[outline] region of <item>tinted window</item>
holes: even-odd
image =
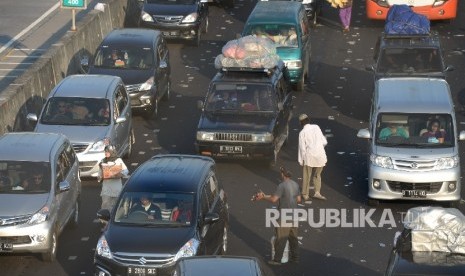
[[[51,171],[50,163],[43,162],[9,161],[0,161],[0,193],[47,193],[50,191],[51,183],[50,177]]]
[[[270,85],[246,84],[218,83],[213,85],[207,98],[206,109],[208,111],[239,111],[244,112],[267,111],[275,111],[275,105],[273,104],[275,101],[272,89]]]
[[[124,87],[120,86],[117,92],[116,97],[116,106],[117,108],[115,112],[117,115],[118,116],[122,114],[123,114],[124,110],[128,104],[127,95],[125,91]]]
[[[123,47],[109,46],[104,46],[99,49],[95,55],[94,64],[95,67],[111,68],[124,70],[129,69],[134,69],[141,70],[150,69],[153,65],[153,56],[152,49],[148,47],[127,46]]]
[[[255,35],[259,37],[265,37],[271,39],[275,43],[277,47],[298,47],[298,39],[296,27],[295,25],[285,24],[257,24],[255,25],[249,26],[245,34]]]
[[[441,57],[437,49],[431,48],[412,49],[406,48],[388,48],[381,51],[377,70],[381,73],[412,73],[416,72],[420,73],[433,72],[443,72]]]

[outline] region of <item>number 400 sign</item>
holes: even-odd
[[[81,9],[86,9],[86,0],[61,0],[61,7],[64,8]]]

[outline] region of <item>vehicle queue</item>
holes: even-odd
[[[114,106],[112,106],[112,108],[116,114],[125,112],[123,110],[127,108],[128,110],[129,108],[130,107],[126,107],[127,103],[131,103],[132,106],[133,101],[128,95],[124,95],[126,96],[119,97],[119,101],[114,101]],[[119,60],[122,60],[125,64],[121,66],[125,66],[126,62],[129,64],[129,57],[126,58],[123,53],[123,57]],[[210,222],[216,222],[217,218],[213,215],[211,215],[212,217],[208,219],[212,221]],[[117,120],[119,116],[117,116],[115,121],[119,124],[124,122],[125,121],[121,119]],[[76,108],[74,113],[78,114],[82,114],[80,113],[84,112]],[[140,268],[138,267],[131,267],[131,269],[128,268],[128,273],[134,269]],[[119,103],[121,101],[126,102],[126,106],[123,106]],[[86,119],[80,119],[78,120],[83,120],[88,119],[85,117],[89,114],[84,114],[86,115],[80,115],[78,116],[82,116]],[[150,275],[149,271],[148,270],[144,272],[146,275]],[[106,219],[112,219],[110,214],[110,216],[106,215]],[[122,110],[118,112],[117,109],[119,105],[120,109],[122,107]],[[98,114],[97,110],[93,112],[87,112],[90,113]],[[58,110],[59,106],[59,103],[56,103],[56,107]],[[231,150],[234,151],[239,150],[235,148]],[[129,144],[130,144],[135,141],[133,139]],[[173,206],[170,211],[172,212],[174,208]],[[118,62],[115,62],[115,66],[117,66]],[[45,117],[45,108],[43,112],[43,113]],[[153,198],[154,200],[158,197],[154,196]],[[130,200],[126,198],[124,202]],[[140,273],[141,272],[136,272],[136,275]],[[106,241],[103,243],[108,245]],[[104,254],[108,254],[108,252],[104,252]],[[29,117],[34,118],[34,115]],[[130,134],[127,136],[129,137],[132,135]],[[104,251],[109,249],[101,249],[104,250]],[[101,275],[107,275],[105,274],[98,274]],[[127,52],[126,55],[130,55]],[[95,147],[95,144],[91,145]],[[127,150],[126,153],[127,154],[129,150]],[[145,84],[144,82],[141,86]],[[229,152],[231,149],[228,149]],[[81,100],[83,99],[79,99],[77,100]],[[211,185],[210,183],[210,187],[211,189]],[[117,212],[116,210],[113,212]],[[111,255],[111,251],[109,254]],[[172,170],[176,171],[175,169]],[[226,232],[226,228],[225,231],[223,232]],[[113,101],[110,102],[113,103]],[[126,89],[127,91],[127,86]]]

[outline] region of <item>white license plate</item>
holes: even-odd
[[[220,153],[242,153],[242,146],[220,146]]]
[[[425,198],[427,195],[426,191],[422,190],[402,190],[402,196],[405,197],[421,198]]]
[[[0,251],[12,251],[13,249],[13,244],[11,243],[1,243],[0,246]]]
[[[128,271],[127,275],[130,276],[143,276],[148,275],[152,276],[157,275],[157,271],[156,268],[138,267],[128,267]]]

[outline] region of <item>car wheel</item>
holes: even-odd
[[[124,154],[124,159],[129,159],[132,154],[133,144],[135,143],[134,132],[132,128],[129,134],[129,139],[128,146],[125,156]]]
[[[167,83],[166,91],[163,98],[164,101],[168,101],[170,98],[171,88],[171,84],[170,79]]]
[[[49,250],[41,255],[42,256],[42,260],[46,262],[51,262],[55,261],[56,257],[57,244],[58,240],[57,236],[57,232],[54,230],[50,238],[50,245]]]
[[[379,200],[374,199],[370,198],[368,200],[368,205],[374,207],[378,206],[379,204]]]
[[[207,16],[204,23],[202,30],[203,33],[207,33],[208,31],[209,21],[209,17]]]
[[[72,218],[71,216],[70,225],[73,229],[74,228],[78,227],[79,223],[80,200],[79,197],[78,197],[75,204],[75,208]]]
[[[156,119],[158,116],[158,98],[155,97],[155,98],[150,109],[146,111],[145,116],[146,119]]]
[[[222,240],[222,245],[220,254],[223,255],[225,255],[227,253],[228,245],[228,229],[226,225],[224,228],[224,230]]]

